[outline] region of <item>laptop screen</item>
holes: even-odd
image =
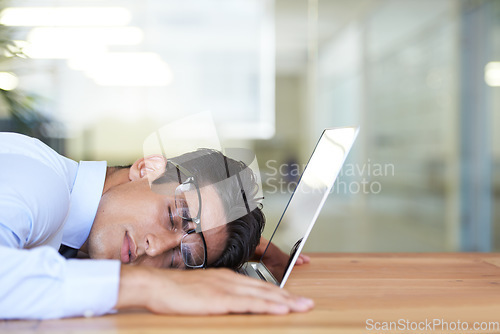
[[[311,157],[302,174],[297,186],[290,199],[271,238],[286,253],[291,254],[288,262],[277,268],[273,262],[273,274],[282,287],[283,286],[294,265],[328,195],[332,189],[334,183],[358,133],[358,127],[345,127],[347,128],[326,129],[320,138]],[[272,264],[266,265],[264,260],[264,265],[269,268]]]

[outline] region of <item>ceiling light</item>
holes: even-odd
[[[141,43],[143,39],[143,33],[141,29],[137,27],[87,27],[83,28],[67,27],[62,27],[52,28],[45,27],[32,29],[28,35],[27,41],[33,44],[52,44],[56,43],[65,44],[69,42],[74,43],[81,43],[89,45],[101,43],[112,45],[135,45]]]
[[[22,50],[28,57],[36,59],[68,59],[77,57],[88,56],[91,54],[101,54],[106,51],[108,45],[136,45],[141,43],[143,39],[143,33],[141,29],[136,27],[100,27],[76,28],[68,27],[44,28],[34,28],[28,35],[27,41],[22,45]]]
[[[27,57],[35,59],[69,59],[75,57],[80,57],[91,56],[100,53],[106,52],[106,46],[103,44],[97,44],[90,46],[85,43],[78,43],[77,41],[69,42],[60,41],[58,42],[55,41],[51,43],[27,43],[23,46],[22,51]]]
[[[485,81],[489,86],[494,87],[500,87],[500,62],[489,62],[485,67],[485,71],[484,78],[485,76]]]
[[[0,89],[7,90],[7,91],[15,89],[18,85],[19,80],[18,79],[14,74],[7,72],[0,72]]]
[[[166,86],[172,82],[173,76],[170,68],[161,58],[158,54],[147,52],[134,52],[122,53],[117,52],[113,53],[106,53],[92,57],[85,57],[70,59],[68,62],[68,66],[73,69],[83,71],[86,75],[94,80],[98,85],[109,86]]]
[[[127,25],[131,19],[131,14],[128,9],[120,7],[10,7],[4,9],[0,14],[0,24],[8,26],[116,26]]]

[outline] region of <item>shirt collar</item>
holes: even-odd
[[[105,180],[107,165],[106,161],[80,161],[75,180],[71,193],[70,207],[64,228],[62,243],[68,246],[79,249],[88,238],[97,210],[102,194]]]

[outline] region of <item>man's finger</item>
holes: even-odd
[[[293,295],[287,291],[269,283],[245,276],[222,270],[221,272],[224,276],[221,282],[225,279],[228,279],[223,283],[223,287],[229,290],[228,292],[234,295],[247,298],[247,297],[272,303],[286,306],[291,310],[295,312],[301,312],[306,311],[313,307],[314,304],[312,300],[305,298],[300,298]],[[279,306],[277,309],[281,309]]]

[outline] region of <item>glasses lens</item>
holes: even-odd
[[[196,186],[191,182],[187,183],[184,183],[178,186],[175,191],[175,202],[178,216],[184,219],[190,220],[191,218],[195,218],[199,217],[199,208],[200,208],[198,195],[197,193]]]
[[[200,233],[191,233],[184,236],[181,243],[181,253],[183,257],[185,264],[189,267],[202,267],[205,262],[205,246],[202,237]]]

